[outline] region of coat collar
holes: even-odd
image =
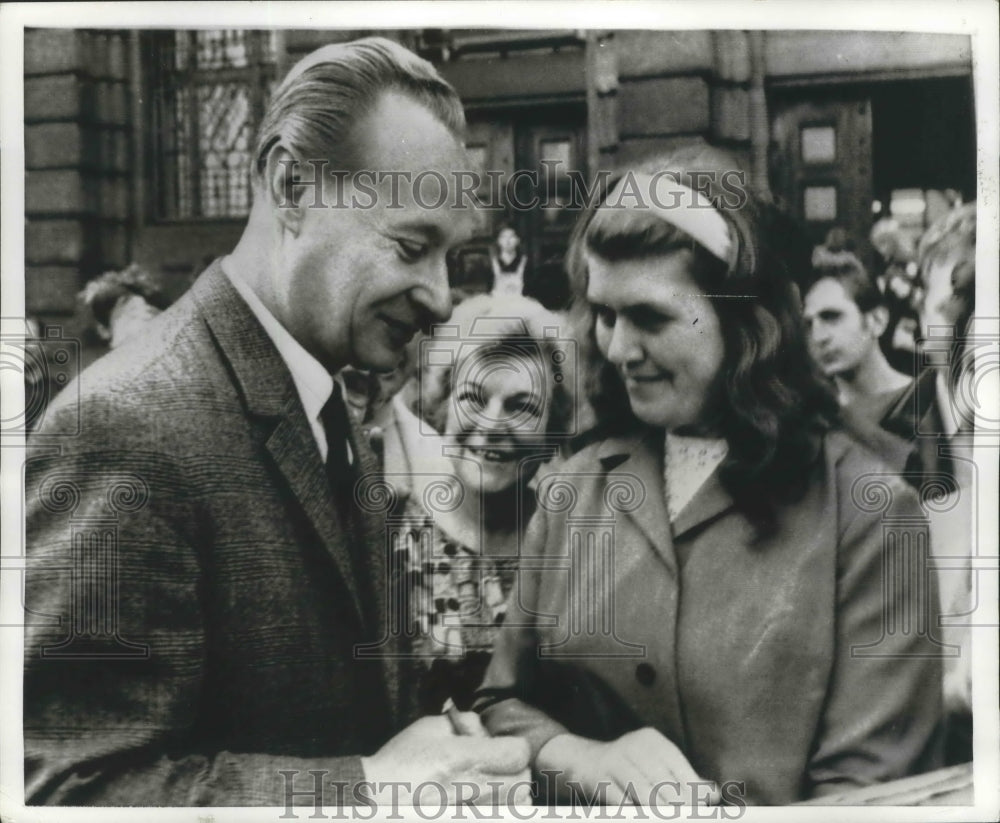
[[[644,502],[629,514],[655,547],[667,546],[692,530],[724,513],[734,506],[733,499],[720,482],[718,468],[713,472],[688,503],[671,527],[666,506],[663,472],[664,449],[662,430],[654,430],[630,437],[611,437],[598,446],[598,458],[608,475],[633,475],[639,479],[646,494]]]
[[[258,432],[293,494],[333,559],[343,579],[359,617],[363,620],[362,598],[346,530],[338,522],[330,498],[329,485],[322,460],[291,375],[270,338],[216,261],[198,279],[190,291],[210,331],[230,369],[237,389],[251,419],[251,424]],[[361,450],[360,475],[376,471],[375,459],[367,448]],[[355,431],[355,443],[361,440],[359,432]]]

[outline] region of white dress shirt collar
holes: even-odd
[[[232,275],[223,264],[223,270],[271,339],[290,372],[324,462],[328,451],[325,431],[320,415],[334,388],[335,380],[324,367],[278,321],[249,286],[239,278]],[[339,386],[343,396],[343,385]]]

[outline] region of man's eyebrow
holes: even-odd
[[[443,238],[442,231],[436,224],[420,220],[409,220],[391,224],[391,229],[422,233],[431,243],[441,243]]]

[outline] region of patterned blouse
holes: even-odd
[[[507,599],[517,573],[518,557],[487,558],[441,531],[417,500],[410,498],[406,503],[403,516],[405,523],[399,549],[403,554],[399,561],[405,570],[410,623],[415,654],[428,666],[421,688],[421,707],[428,712],[439,712],[444,701],[450,697],[461,710],[470,706],[474,692],[481,682],[492,652],[496,633],[505,616]]]

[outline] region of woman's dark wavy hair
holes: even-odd
[[[625,388],[615,369],[597,353],[593,319],[586,307],[587,272],[585,255],[590,252],[611,262],[653,256],[686,249],[692,254],[691,276],[710,298],[719,318],[724,344],[724,362],[708,405],[713,415],[698,428],[726,438],[730,450],[720,469],[720,481],[762,534],[774,529],[776,503],[798,498],[806,489],[808,475],[819,455],[822,436],[839,419],[836,397],[808,354],[796,280],[801,276],[799,255],[789,254],[788,222],[771,206],[760,201],[747,184],[745,173],[718,151],[698,148],[621,172],[609,180],[607,192],[629,172],[651,174],[666,171],[679,182],[706,195],[727,222],[735,249],[728,264],[717,259],[687,234],[648,209],[600,209],[604,196],[583,216],[575,229],[566,261],[576,299],[573,310],[578,323],[585,323],[591,367],[588,387],[601,436],[632,432],[644,425],[631,413]]]

